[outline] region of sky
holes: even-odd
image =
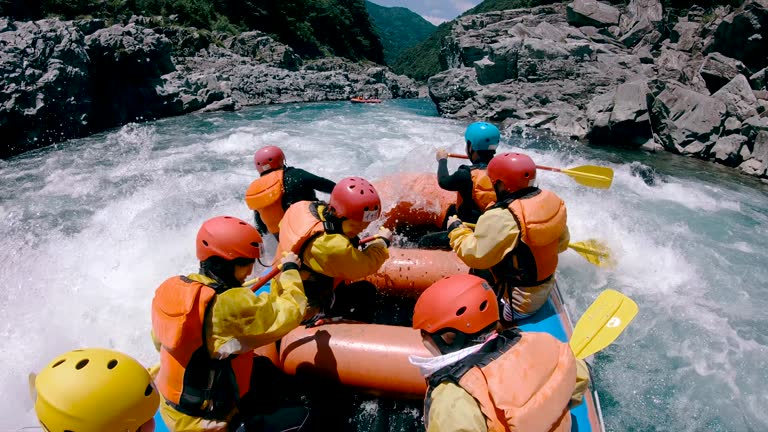
[[[458,16],[465,11],[479,4],[483,0],[372,0],[373,3],[388,7],[395,6],[405,7],[419,14],[429,21],[436,25],[454,18]]]

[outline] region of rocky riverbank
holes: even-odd
[[[4,138],[0,151],[0,159],[53,143],[131,122],[184,114],[201,110],[235,110],[249,105],[336,100],[344,100],[357,95],[384,99],[418,97],[418,85],[407,77],[395,75],[388,68],[372,63],[355,63],[335,57],[304,61],[289,47],[260,32],[247,32],[235,36],[170,25],[160,20],[135,16],[128,22],[109,26],[102,20],[63,21],[52,19],[29,22],[16,22],[0,18],[0,72],[3,78],[0,88],[0,133]]]
[[[631,0],[625,9],[592,0],[577,0],[571,3],[461,17],[443,43],[440,60],[445,71],[429,79],[429,94],[443,115],[455,118],[485,118],[500,122],[507,128],[541,128],[569,138],[589,140],[593,144],[635,147],[653,151],[662,149],[735,167],[748,174],[768,179],[768,0],[748,0],[738,9],[721,7],[709,12],[695,6],[679,15],[664,11],[659,0]]]

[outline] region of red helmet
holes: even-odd
[[[205,221],[198,232],[196,242],[197,257],[200,261],[204,261],[212,256],[217,256],[229,260],[240,258],[255,259],[259,258],[261,254],[262,238],[254,227],[240,219],[228,216],[218,216]]]
[[[508,191],[513,192],[528,187],[533,186],[536,176],[536,166],[533,160],[529,156],[518,153],[503,153],[495,156],[490,162],[487,167],[487,174],[494,185],[498,180],[502,182]]]
[[[479,332],[499,320],[499,312],[496,295],[488,283],[482,278],[467,274],[460,274],[447,277],[433,284],[421,294],[415,306],[413,318],[413,328],[422,330],[432,334],[444,329],[454,329],[463,333],[472,334]]]
[[[283,167],[285,163],[285,156],[282,150],[276,146],[267,146],[257,150],[254,156],[254,162],[257,170],[260,174],[270,170]]]
[[[381,201],[377,191],[371,183],[364,179],[359,177],[349,177],[343,179],[337,183],[330,195],[329,206],[335,216],[361,222],[371,222],[379,218],[381,211]]]

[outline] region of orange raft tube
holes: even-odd
[[[374,275],[368,276],[365,280],[371,282],[383,293],[394,295],[416,297],[433,283],[448,276],[456,274],[466,273],[470,270],[453,251],[412,249],[403,249],[391,247],[389,251],[390,256]]]
[[[414,399],[423,398],[426,391],[426,382],[417,369],[408,362],[408,355],[414,355],[426,357],[432,356],[423,345],[419,331],[410,328],[372,324],[334,323],[308,329],[300,327],[292,331],[282,339],[280,358],[283,371],[290,375],[306,373],[331,379],[344,385],[362,390],[375,395],[383,395]]]
[[[435,230],[440,230],[450,205],[456,203],[456,193],[447,191],[440,188],[435,174],[427,173],[401,173],[396,176],[389,176],[373,183],[381,198],[384,210],[382,217],[384,226],[395,231],[411,227],[425,227]]]

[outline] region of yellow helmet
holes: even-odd
[[[122,353],[105,349],[83,349],[69,352],[57,357],[40,372],[35,379],[35,409],[38,419],[47,432],[111,432],[136,431],[153,417],[158,408],[160,399],[148,371],[134,359]]]

